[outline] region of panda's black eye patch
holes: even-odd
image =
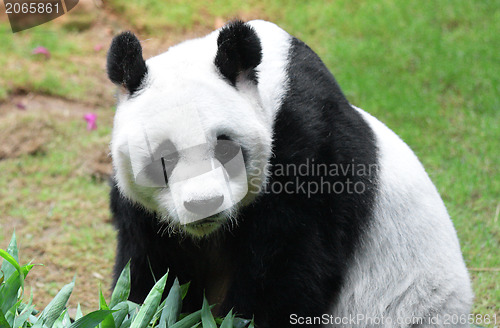
[[[217,138],[217,143],[214,150],[215,156],[223,165],[231,160],[236,157],[236,156],[240,151],[240,146],[236,143],[230,140],[228,136],[222,135]]]
[[[228,141],[232,139],[228,136],[224,134],[222,134],[218,136],[217,137],[218,142],[220,140],[228,140]]]

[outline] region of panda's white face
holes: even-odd
[[[250,81],[241,80],[234,86],[224,79],[214,65],[214,58],[217,51],[217,31],[204,38],[188,41],[173,47],[167,52],[146,61],[147,73],[139,90],[130,97],[127,92],[120,96],[115,119],[111,147],[117,185],[124,195],[148,209],[159,214],[160,218],[172,228],[185,231],[194,236],[208,235],[223,225],[232,224],[239,206],[244,206],[256,197],[266,179],[266,169],[271,153],[272,126],[262,108],[256,85]]]

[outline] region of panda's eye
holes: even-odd
[[[223,165],[228,162],[236,156],[240,150],[240,146],[236,143],[232,141],[228,136],[224,135],[217,136],[217,143],[215,147],[214,154],[215,156]]]
[[[161,157],[161,162],[162,166],[163,176],[165,184],[166,185],[168,184],[168,180],[167,167],[166,159],[163,157]]]
[[[224,134],[217,136],[217,140],[219,141],[220,140],[230,140],[232,139],[228,136]]]

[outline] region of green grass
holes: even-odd
[[[74,56],[82,56],[92,52],[92,47],[87,47],[81,42],[82,38],[75,34],[51,27],[22,31],[13,36],[7,22],[0,22],[0,42],[4,56],[0,56],[0,67],[4,68],[0,72],[0,101],[6,99],[9,93],[21,91],[26,92],[31,91],[59,96],[65,96],[72,99],[83,100],[85,92],[90,92],[89,83],[84,79],[77,81],[67,77],[73,74],[83,73],[82,67],[73,61]],[[33,55],[31,51],[38,46],[45,46],[51,53],[51,59],[47,60],[41,55]]]
[[[172,0],[165,2],[154,0],[140,0],[129,3],[118,0],[110,0],[108,5],[115,12],[119,14],[123,17],[136,29],[144,34],[153,35],[165,35],[165,33],[180,32],[184,32],[195,27],[213,28],[213,17],[223,17],[227,19],[235,18],[248,13],[253,16],[265,14],[265,9],[268,5],[266,2],[259,0],[242,1],[232,0],[194,1]],[[156,15],[150,15],[153,11]]]
[[[253,0],[244,4],[233,0],[193,1],[170,1],[148,0],[129,2],[110,0],[104,7],[131,25],[123,27],[141,32],[141,37],[171,40],[172,36],[200,28],[207,30],[213,28],[215,16],[229,19],[238,16],[270,19],[309,44],[322,58],[334,74],[349,100],[379,118],[405,140],[420,158],[443,198],[457,230],[466,262],[471,271],[476,298],[474,313],[499,315],[500,293],[500,227],[498,213],[500,205],[500,177],[498,171],[500,164],[500,62],[497,57],[500,46],[500,2],[491,0],[475,1],[404,1],[400,0],[362,1],[279,1],[267,2]],[[75,267],[76,261],[95,261],[96,253],[112,262],[112,250],[100,254],[95,245],[114,242],[112,230],[104,220],[108,218],[107,199],[107,184],[88,177],[81,169],[85,153],[95,145],[106,148],[111,124],[111,118],[95,133],[82,133],[80,120],[76,118],[68,124],[57,124],[57,132],[44,154],[0,161],[0,186],[10,185],[12,192],[0,191],[0,210],[9,220],[20,219],[31,227],[26,230],[35,238],[40,225],[50,232],[56,222],[64,222],[71,217],[57,244],[60,250],[50,255],[51,261],[59,263],[64,256],[64,246],[77,250],[64,262],[63,268]],[[92,54],[92,35],[53,25],[46,27],[51,33],[38,33],[35,29],[11,36],[5,23],[0,22],[0,42],[4,53],[0,60],[0,65],[7,68],[0,71],[0,99],[6,99],[13,90],[21,89],[81,100],[98,89],[95,85],[103,82],[85,74],[85,66],[71,61],[74,56],[83,58]],[[49,46],[56,61],[46,62],[31,56],[31,49],[40,44]],[[0,230],[0,243],[11,235]],[[105,115],[112,116],[110,109],[102,109]],[[483,268],[492,268],[498,271],[478,271]],[[109,104],[110,94],[102,98]]]

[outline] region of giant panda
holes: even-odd
[[[448,327],[451,319],[469,315],[472,299],[470,282],[455,231],[441,198],[416,156],[400,138],[376,118],[349,103],[332,75],[319,58],[307,45],[270,22],[257,20],[249,22],[234,21],[204,37],[183,42],[145,61],[140,42],[130,31],[114,37],[108,53],[107,70],[110,80],[120,87],[111,144],[114,173],[111,194],[111,207],[118,238],[115,279],[130,259],[132,282],[130,300],[141,303],[157,279],[169,270],[169,285],[177,276],[181,283],[192,282],[182,310],[195,311],[201,307],[204,294],[216,307],[213,311],[222,316],[231,309],[244,317],[255,318],[256,327]],[[465,326],[454,320],[454,327]]]

